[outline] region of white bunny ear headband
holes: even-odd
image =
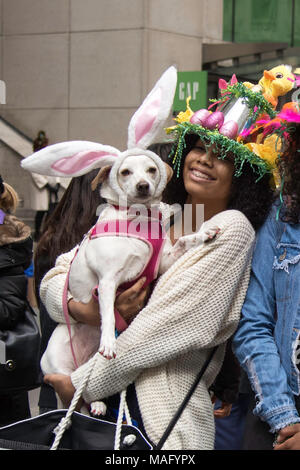
[[[21,166],[28,171],[50,176],[69,177],[81,176],[96,168],[101,168],[105,166],[112,166],[109,178],[112,188],[122,197],[123,193],[117,182],[117,174],[119,167],[125,158],[130,155],[146,155],[154,160],[160,171],[161,180],[156,191],[157,195],[164,187],[167,180],[165,165],[159,157],[153,152],[145,149],[154,142],[170,113],[176,88],[177,78],[177,69],[172,65],[164,73],[132,117],[128,129],[128,148],[125,152],[121,152],[116,148],[89,141],[73,141],[60,143],[49,146],[27,157],[21,162]]]

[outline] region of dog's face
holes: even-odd
[[[142,150],[132,154],[132,153],[124,157],[120,163],[116,162],[113,166],[108,165],[101,168],[91,185],[94,191],[100,182],[101,184],[100,193],[102,197],[112,204],[118,204],[120,200],[120,196],[127,199],[127,203],[132,204],[150,204],[159,202],[166,183],[168,183],[173,174],[172,168],[151,151],[152,156],[144,154]]]
[[[126,157],[120,166],[117,177],[118,179],[118,183],[123,191],[127,196],[128,200],[134,203],[145,203],[152,199],[154,195],[160,179],[160,174],[159,169],[155,162],[149,157],[145,155],[135,155]]]

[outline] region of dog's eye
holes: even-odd
[[[128,176],[130,173],[131,172],[127,169],[125,169],[121,171],[121,175],[124,176]]]
[[[149,173],[151,174],[155,174],[157,170],[155,167],[150,167],[148,170]]]

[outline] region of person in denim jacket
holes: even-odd
[[[276,201],[266,221],[258,233],[253,256],[251,278],[242,311],[242,317],[233,341],[234,352],[242,366],[246,371],[255,395],[253,399],[254,411],[250,410],[246,427],[245,442],[245,449],[272,449],[273,444],[275,449],[300,449],[300,348],[300,185],[300,124],[293,126],[292,143],[280,160],[279,168],[283,183],[282,195],[284,203]]]

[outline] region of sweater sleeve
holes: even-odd
[[[215,239],[187,252],[160,278],[147,305],[124,332],[117,338],[117,357],[113,360],[109,361],[98,354],[83,397],[89,402],[109,396],[122,390],[135,380],[143,370],[161,365],[193,350],[206,349],[225,342],[235,331],[239,318],[249,279],[252,250],[254,239],[254,230],[244,215],[237,211],[231,210],[219,214],[211,219],[211,223],[216,224],[221,228],[221,232]],[[73,372],[71,378],[76,389],[90,365],[90,361]]]
[[[40,297],[42,302],[46,307],[48,313],[53,320],[58,323],[65,323],[65,319],[63,311],[63,294],[67,277],[70,267],[70,265],[74,257],[77,247],[75,247],[70,251],[59,256],[56,261],[55,266],[46,273],[41,282],[40,287]],[[68,290],[68,294],[67,300],[71,300],[72,296]],[[76,321],[70,316],[70,323],[76,323]]]

